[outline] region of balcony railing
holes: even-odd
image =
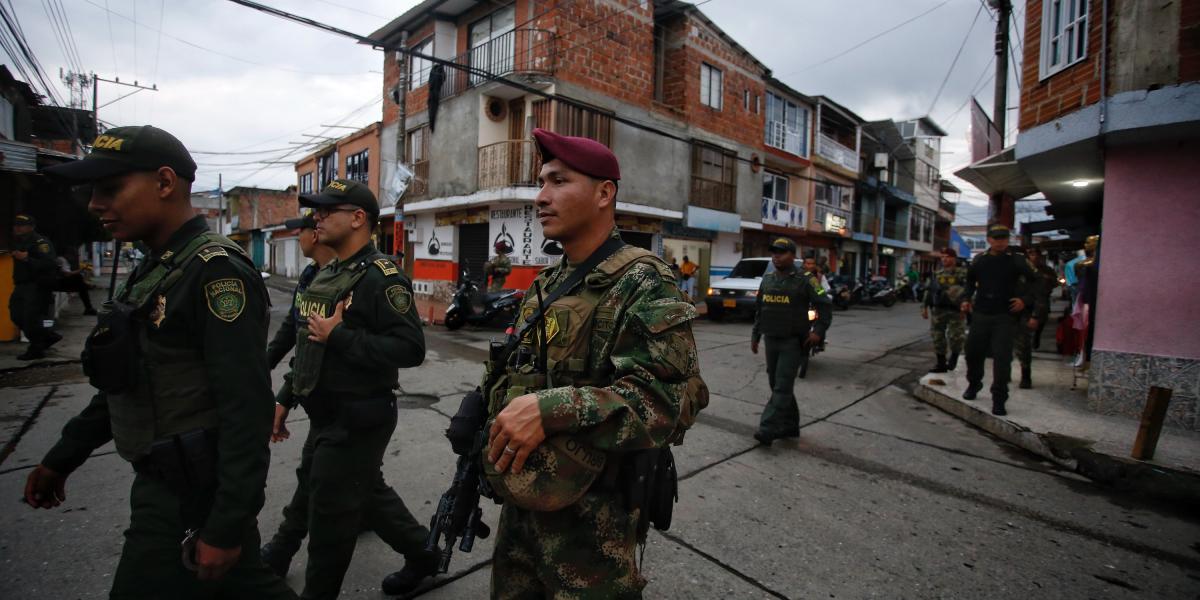
[[[428,194],[429,160],[416,161],[412,166],[413,174],[408,192],[408,197],[418,197]]]
[[[852,149],[845,146],[826,135],[822,134],[818,136],[817,153],[827,159],[852,172],[857,173],[859,168],[859,162],[857,153]]]
[[[804,207],[765,197],[762,200],[762,223],[777,226],[801,229],[805,227],[805,220]]]
[[[481,147],[478,151],[478,183],[480,189],[520,186],[532,186],[536,184],[537,167],[536,163],[535,148],[532,140],[508,140]]]
[[[814,224],[820,231],[845,236],[850,236],[852,215],[850,211],[843,209],[817,203],[815,207],[814,216]]]
[[[736,188],[734,184],[693,176],[691,183],[690,205],[725,212],[736,212]]]
[[[454,63],[472,68],[473,72],[455,68],[445,68],[446,77],[442,87],[442,97],[447,98],[488,81],[487,77],[477,71],[482,71],[497,76],[504,76],[513,74],[550,76],[554,73],[556,60],[554,31],[524,28],[514,30],[498,36],[452,59]]]
[[[907,239],[907,228],[905,223],[892,220],[884,220],[882,226],[881,237],[902,241]]]

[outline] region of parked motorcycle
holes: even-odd
[[[886,307],[892,307],[897,301],[897,291],[889,284],[885,278],[879,278],[873,278],[865,287],[865,292],[863,293],[864,303],[877,304],[881,304]]]
[[[524,297],[524,291],[512,289],[481,293],[479,284],[473,281],[465,269],[460,275],[460,283],[445,314],[444,323],[449,330],[456,330],[467,324],[480,326],[489,324],[498,317],[502,317],[502,322],[511,322]]]
[[[847,310],[852,302],[852,296],[851,292],[854,281],[846,276],[840,275],[836,275],[829,278],[830,288],[830,293],[834,306],[841,310]]]

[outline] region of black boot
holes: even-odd
[[[936,365],[928,372],[933,373],[943,373],[947,372],[947,367],[946,358],[944,354],[936,354],[937,361]]]
[[[959,356],[959,352],[953,352],[950,356],[947,366],[947,371],[954,371],[957,367]]]
[[[401,595],[414,591],[426,577],[430,577],[438,573],[439,557],[438,552],[428,552],[416,557],[406,558],[404,568],[385,577],[381,585],[382,591],[388,595]]]
[[[1005,416],[1007,413],[1005,409],[1006,396],[993,396],[993,401],[991,413],[998,416]]]
[[[45,353],[43,348],[31,344],[23,354],[17,356],[17,360],[26,361],[35,360],[45,358]]]
[[[973,400],[977,397],[977,393],[981,390],[982,384],[971,383],[963,393],[962,398],[966,400]]]
[[[772,443],[776,438],[761,431],[754,433],[753,437],[764,446],[770,447]]]
[[[260,550],[260,555],[263,562],[277,575],[282,578],[286,577],[289,569],[291,560],[299,548],[295,546],[283,543],[272,542],[265,543]]]
[[[1021,379],[1019,385],[1019,389],[1032,389],[1031,372],[1031,367],[1025,366],[1021,366]]]

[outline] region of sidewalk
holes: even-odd
[[[75,362],[79,362],[84,342],[95,323],[96,316],[83,316],[83,307],[77,296],[72,293],[69,303],[60,311],[58,320],[53,329],[63,336],[62,340],[48,350],[46,358],[32,361],[22,361],[15,358],[26,351],[28,343],[24,341],[0,342],[0,373],[36,366],[42,366]],[[98,288],[91,291],[92,302],[98,309],[106,294],[106,290]]]
[[[1032,367],[1033,390],[1018,389],[1020,364],[1014,359],[1006,417],[991,415],[991,359],[986,364],[983,388],[975,401],[962,400],[962,394],[967,386],[965,365],[961,360],[956,372],[923,375],[914,393],[918,398],[1022,448],[1096,481],[1122,489],[1133,490],[1164,499],[1200,504],[1200,433],[1164,426],[1153,460],[1139,461],[1131,458],[1132,447],[1139,428],[1139,420],[1124,417],[1103,415],[1087,409],[1087,374],[1077,377],[1073,388],[1073,370],[1063,357],[1053,353],[1035,351]]]

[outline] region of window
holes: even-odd
[[[1040,72],[1040,78],[1046,78],[1085,58],[1087,49],[1088,19],[1088,0],[1044,0],[1043,5]]]
[[[722,95],[723,89],[722,72],[714,67],[705,63],[701,63],[700,98],[702,104],[718,110],[722,110]]]
[[[919,241],[932,242],[934,222],[934,216],[932,212],[928,210],[914,206],[911,210],[910,218],[909,239],[915,241]]]
[[[365,149],[346,158],[345,174],[347,179],[364,183],[368,183],[369,163],[369,150]]]
[[[597,141],[611,148],[611,116],[596,109],[591,109],[562,102],[555,102],[555,108],[556,114],[554,132],[564,135],[589,138]]]
[[[336,150],[333,152],[317,158],[318,168],[318,190],[322,190],[338,176],[338,154]]]
[[[654,79],[653,83],[654,87],[654,100],[660,102],[664,102],[664,78],[666,46],[665,41],[665,30],[662,25],[655,24],[653,30],[653,41]]]
[[[313,187],[313,172],[307,172],[299,175],[298,184],[298,193],[303,194],[311,194],[314,192]]]
[[[736,154],[734,152],[706,144],[693,142],[692,166],[691,204],[699,207],[728,212],[735,212],[736,206],[735,194],[736,190],[735,173]]]
[[[421,127],[408,132],[408,142],[406,152],[407,162],[413,170],[413,176],[409,193],[413,196],[421,196],[428,192],[429,163],[428,158],[428,127]]]
[[[932,187],[937,187],[940,180],[940,174],[938,169],[931,165],[920,163],[923,171],[925,185]]]
[[[853,190],[848,187],[839,185],[825,181],[815,182],[815,199],[820,203],[847,210],[851,209]]]
[[[788,181],[787,177],[768,172],[765,172],[763,178],[763,196],[764,200],[773,200],[784,203],[788,202]]]
[[[808,133],[809,111],[772,93],[767,93],[767,109],[765,131],[765,144],[800,156],[808,156]]]
[[[427,84],[432,64],[429,60],[410,56],[409,59],[409,89],[414,90]],[[415,52],[428,56],[432,56],[434,39],[432,37],[414,48]]]
[[[514,64],[515,48],[513,35],[506,35],[515,30],[515,6],[509,5],[472,24],[469,31],[470,51],[470,65],[496,75],[506,74],[512,71]],[[472,84],[478,84],[486,79],[479,75],[472,75]]]

